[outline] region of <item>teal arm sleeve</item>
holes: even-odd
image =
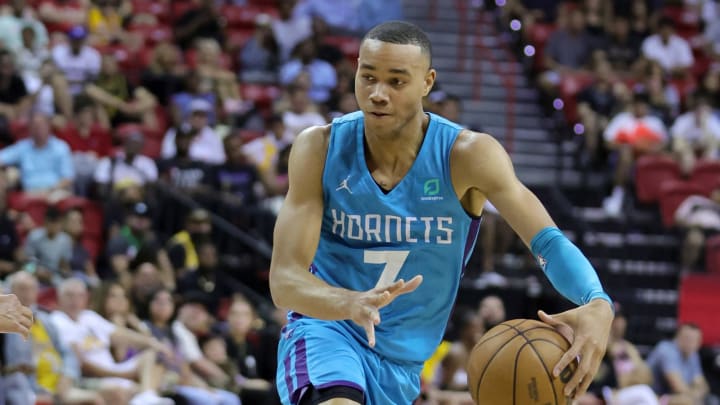
[[[605,292],[594,269],[588,260],[574,244],[564,236],[562,232],[556,227],[548,227],[541,230],[531,241],[531,251],[555,289],[565,297],[577,305],[583,305],[597,298],[604,299],[612,305],[612,300]]]

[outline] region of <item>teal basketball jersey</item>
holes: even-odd
[[[310,270],[331,285],[358,291],[368,290],[378,285],[387,285],[400,278],[407,281],[419,274],[425,279],[415,292],[401,296],[380,311],[381,323],[375,327],[376,339],[375,352],[387,358],[402,362],[423,362],[432,354],[441,340],[455,299],[463,271],[477,238],[479,220],[469,216],[463,208],[452,185],[450,170],[450,153],[461,127],[437,115],[429,114],[429,122],[424,140],[415,160],[405,177],[390,192],[384,192],[373,179],[366,165],[364,142],[364,122],[362,112],[356,112],[333,120],[323,177],[324,209],[319,245]],[[368,344],[364,329],[350,321],[342,321],[342,325],[353,337]]]

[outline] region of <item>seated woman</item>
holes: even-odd
[[[174,300],[170,290],[162,288],[151,294],[146,308],[141,311],[146,318],[145,323],[154,337],[172,347],[175,353],[174,357],[160,356],[159,361],[166,369],[164,385],[166,389],[172,387],[174,391],[191,405],[240,405],[240,399],[234,393],[223,390],[210,388],[207,383],[194,374],[181,351],[179,341],[184,333],[190,333],[179,322],[174,319],[176,311]]]
[[[142,123],[143,127],[149,129],[157,129],[158,125],[155,110],[157,103],[156,99],[149,91],[142,87],[133,88],[128,82],[126,77],[119,69],[116,59],[110,55],[103,55],[101,70],[96,82],[85,87],[85,91],[88,96],[103,106],[109,120],[113,127],[125,123]]]
[[[207,80],[213,82],[213,89],[223,108],[228,114],[241,113],[243,108],[242,100],[239,91],[237,79],[235,73],[227,69],[221,64],[222,50],[220,46],[215,40],[209,39],[201,39],[196,42],[197,57],[196,64],[196,69],[201,79]]]

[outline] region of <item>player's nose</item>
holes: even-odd
[[[370,93],[370,101],[375,104],[380,105],[384,104],[388,102],[388,96],[386,87],[381,83],[375,85]]]

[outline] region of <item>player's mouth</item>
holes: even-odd
[[[378,118],[386,117],[390,115],[388,114],[377,112],[371,112],[370,114],[375,117]]]

